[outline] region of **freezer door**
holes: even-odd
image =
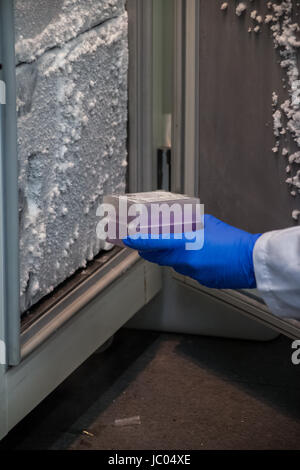
[[[217,1],[194,0],[185,1],[175,0],[169,7],[169,16],[173,18],[173,76],[169,83],[173,82],[172,169],[172,191],[199,196],[206,213],[211,213],[226,222],[255,233],[295,225],[291,212],[299,206],[299,195],[291,195],[291,185],[286,184],[287,157],[281,153],[287,147],[291,153],[297,149],[290,133],[274,135],[273,113],[288,96],[286,74],[279,64],[280,55],[274,44],[269,23],[264,21],[270,13],[267,3],[260,5],[260,11],[252,18],[254,6],[247,2],[247,10],[240,14],[235,3],[228,2],[227,10]],[[159,301],[147,315],[135,320],[131,325],[175,331],[257,339],[271,338],[275,333],[269,327],[294,337],[299,336],[299,324],[282,320],[272,315],[257,292],[219,291],[205,288],[190,279],[167,271],[165,277],[166,288]],[[166,8],[167,3],[156,2],[156,8]],[[274,91],[279,100],[276,106],[274,99]],[[163,315],[158,314],[159,309],[163,310]]]
[[[287,119],[279,105],[290,98],[288,90],[290,86],[286,72],[280,65],[281,56],[274,40],[268,19],[272,13],[267,3],[260,5],[257,12],[250,2],[244,12],[236,11],[236,5],[229,3],[227,9],[221,9],[219,3],[196,0],[186,4],[186,25],[183,49],[186,64],[185,87],[185,113],[183,122],[184,174],[182,183],[186,192],[191,191],[199,195],[207,213],[211,213],[226,222],[255,233],[292,226],[297,223],[292,216],[293,211],[299,207],[299,193],[285,180],[298,169],[290,167],[286,152],[291,154],[298,149],[294,136],[288,129]],[[179,278],[179,281],[196,289],[206,296],[214,295],[217,300],[249,314],[253,318],[295,337],[299,334],[299,324],[279,319],[270,313],[257,292],[244,292],[212,291],[201,287],[188,279]],[[282,120],[280,129],[276,119],[280,114]],[[293,9],[290,18],[295,14],[296,3],[292,2]],[[278,26],[281,20],[277,18]]]

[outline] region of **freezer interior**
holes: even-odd
[[[20,312],[24,313],[80,269],[85,268],[101,251],[112,248],[98,239],[96,234],[97,216],[96,211],[105,194],[125,192],[127,163],[127,124],[128,24],[125,0],[58,0],[49,2],[45,0],[14,0],[16,79],[17,137],[19,202],[20,270]]]

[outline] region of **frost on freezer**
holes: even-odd
[[[240,2],[240,4],[239,2],[236,8],[236,14],[237,16],[241,16],[244,13],[247,8],[246,4],[244,2]]]
[[[127,111],[127,77],[128,63],[127,30],[127,15],[124,10],[121,15],[109,19],[71,39],[57,47],[45,49],[41,40],[42,55],[35,53],[35,60],[18,65],[16,69],[17,84],[18,147],[19,167],[20,270],[21,280],[21,310],[24,311],[94,257],[104,247],[96,237],[97,218],[96,210],[105,193],[124,192],[126,169]],[[75,4],[79,7],[92,2],[74,1],[55,2],[63,5]],[[28,43],[25,39],[23,52],[19,42],[19,54],[26,58]],[[123,2],[98,2],[94,4],[112,5],[123,4]],[[78,20],[80,24],[85,17]]]
[[[292,212],[292,216],[294,220],[298,220],[299,218],[300,212],[299,210],[295,210]]]
[[[228,6],[228,2],[223,2],[221,5],[221,10],[223,11],[227,10]]]
[[[17,63],[27,62],[31,62],[42,55],[45,51],[54,47],[58,47],[82,33],[102,23],[107,20],[121,15],[124,11],[125,0],[14,0],[15,30],[15,47]]]
[[[269,25],[273,36],[274,45],[280,56],[280,65],[286,74],[288,87],[289,98],[278,105],[278,109],[273,113],[274,135],[279,143],[280,136],[288,135],[296,146],[300,149],[300,90],[299,71],[297,61],[298,50],[300,43],[297,38],[299,30],[298,24],[293,21],[293,5],[291,0],[287,0],[277,4],[273,3],[269,6],[272,11],[272,19],[268,18],[267,24]],[[281,154],[288,159],[288,171],[294,174],[285,180],[291,188],[291,195],[295,196],[295,190],[299,192],[300,188],[299,179],[299,172],[296,167],[300,162],[300,152],[296,151],[289,155],[290,152],[288,148],[284,147]],[[282,128],[279,135],[279,122],[278,120],[279,114],[282,114]]]
[[[274,134],[277,138],[280,134],[280,132],[282,128],[282,123],[281,118],[282,120],[282,115],[281,111],[277,109],[273,114],[274,130]]]
[[[282,144],[281,155],[288,160],[288,164],[286,168],[287,173],[291,173],[291,176],[285,180],[290,188],[291,195],[295,197],[300,191],[300,172],[299,167],[300,163],[300,80],[298,62],[298,57],[300,45],[300,29],[298,24],[295,20],[295,12],[293,8],[299,8],[300,4],[289,0],[283,0],[278,2],[272,1],[267,2],[267,8],[268,12],[265,16],[258,10],[259,2],[255,3],[256,8],[253,7],[247,10],[250,25],[247,26],[249,32],[259,32],[262,27],[268,27],[272,35],[274,47],[278,52],[280,59],[280,65],[286,75],[286,79],[283,79],[283,89],[287,89],[289,97],[280,103],[278,95],[278,89],[274,91],[271,98],[271,102],[273,107],[273,129],[275,140],[275,144],[272,150],[273,154],[279,154],[279,149]],[[235,13],[239,16],[247,9],[246,3],[239,3]],[[294,211],[292,215],[295,220],[298,220],[299,214]],[[292,146],[287,147],[287,142],[291,142]],[[244,8],[238,8],[244,4]],[[255,27],[252,23],[257,23]]]

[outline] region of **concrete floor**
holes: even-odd
[[[111,347],[104,352],[97,352],[75,372],[9,434],[0,445],[0,449],[212,449],[300,449],[300,366],[293,366],[291,362],[291,340],[282,336],[272,342],[264,343],[181,335],[173,335],[123,330],[117,334]],[[128,418],[139,415],[141,424],[126,426],[115,426],[115,419]]]

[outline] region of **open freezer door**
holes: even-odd
[[[160,33],[168,47],[164,56],[160,48],[156,59],[157,77],[161,69],[164,78],[158,79],[158,115],[172,114],[171,187],[173,191],[199,197],[205,211],[228,223],[253,233],[260,233],[297,224],[299,197],[297,186],[297,164],[290,164],[288,157],[299,150],[295,135],[288,130],[288,119],[284,111],[298,82],[291,83],[281,56],[278,36],[283,24],[290,24],[295,20],[298,7],[294,1],[285,2],[281,10],[275,2],[250,2],[224,2],[200,0],[156,2],[157,25],[161,21]],[[257,291],[237,291],[208,289],[191,280],[166,269],[164,293],[128,324],[133,327],[253,339],[272,339],[277,331],[299,338],[299,323],[283,320],[270,313]],[[163,97],[168,96],[170,84],[173,84],[173,100],[170,106]],[[297,71],[297,50],[295,46],[290,54]],[[171,49],[173,60],[167,72]],[[160,18],[173,18],[164,23]]]

